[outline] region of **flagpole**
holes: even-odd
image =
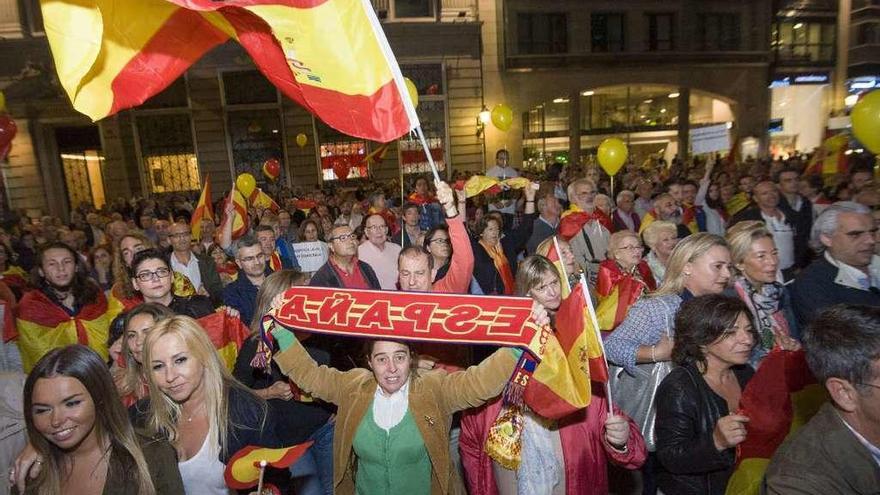
[[[400,178],[401,209],[401,219],[405,213],[403,209],[405,202],[404,177],[403,166],[400,162],[398,159],[399,164]],[[403,246],[404,244],[404,232],[406,228],[406,224],[405,221],[402,221],[401,230],[401,234],[400,245]],[[400,151],[399,154],[400,157]]]
[[[592,301],[592,297],[586,280],[583,274],[581,274],[580,281],[587,305],[588,313],[592,323],[593,330],[596,334],[596,336],[602,351],[602,357],[605,362],[606,369],[608,369],[608,364],[603,340],[599,328],[598,322]],[[608,407],[608,413],[610,417],[614,415],[612,395],[610,385],[610,380],[606,380],[605,385]]]
[[[440,182],[441,180],[437,169],[432,157],[421,127],[417,126],[415,129],[417,135],[422,145],[433,174],[435,182]]]

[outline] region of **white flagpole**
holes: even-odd
[[[563,278],[562,282],[568,285],[568,275],[565,268],[565,264],[562,258],[561,251],[558,242],[558,236],[554,235],[553,238],[554,247],[556,250],[557,256],[559,257],[561,270],[562,270]]]
[[[605,362],[606,370],[608,369],[608,364],[604,345],[599,327],[598,322],[588,285],[583,274],[581,274],[580,281],[587,305],[588,313],[592,323],[593,329],[602,351],[602,357]],[[609,415],[614,415],[613,403],[610,386],[610,380],[606,380],[605,384]]]
[[[435,182],[440,182],[440,177],[438,171],[431,155],[430,150],[427,143],[420,126],[416,126],[415,130],[419,138],[422,145],[433,174]]]

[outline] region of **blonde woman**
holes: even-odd
[[[642,257],[643,247],[638,235],[632,230],[622,230],[611,235],[607,254],[608,258],[600,264],[596,289],[598,296],[597,314],[601,331],[612,331],[621,323],[632,305],[648,291],[655,291],[656,285],[647,262]]]
[[[149,331],[144,343],[143,360],[150,368],[148,375],[149,399],[137,404],[136,424],[144,426],[149,434],[168,439],[177,451],[178,467],[187,493],[210,495],[228,495],[235,492],[226,487],[223,474],[228,459],[245,446],[281,447],[275,435],[276,428],[265,402],[229,374],[206,333],[193,318],[185,316],[175,316],[160,322]]]
[[[771,233],[762,221],[744,221],[736,224],[729,229],[726,236],[730,249],[735,275],[732,288],[727,292],[740,298],[747,305],[752,324],[757,333],[758,338],[749,363],[756,369],[763,357],[776,347],[786,350],[797,350],[800,346],[796,339],[799,335],[796,319],[793,312],[790,295],[786,286],[780,282],[778,251]]]
[[[679,241],[676,224],[671,222],[658,220],[651,223],[642,231],[642,236],[646,245],[650,250],[645,259],[650,268],[655,281],[658,285],[662,284],[665,277],[666,269],[671,253]]]
[[[155,303],[142,303],[124,315],[122,343],[122,354],[125,366],[118,368],[111,369],[118,391],[125,406],[129,406],[148,396],[148,389],[146,373],[147,368],[143,363],[143,345],[147,332],[158,322],[171,317],[175,314],[172,310],[165,306]]]

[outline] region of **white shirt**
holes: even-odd
[[[779,218],[765,215],[762,210],[761,215],[773,236],[774,241],[778,250],[779,264],[780,270],[784,270],[794,265],[794,230],[792,226],[785,221],[785,217],[780,214],[783,217]]]
[[[204,495],[231,495],[236,492],[227,487],[224,477],[225,466],[219,459],[219,448],[210,448],[209,443],[210,435],[207,435],[199,451],[191,458],[178,463],[179,470],[186,493]]]
[[[880,256],[874,255],[868,268],[868,274],[854,267],[833,258],[826,249],[824,256],[829,263],[838,268],[838,272],[834,282],[840,285],[860,290],[869,290],[870,287],[880,287]]]
[[[191,253],[188,264],[184,264],[179,261],[176,254],[172,252],[170,257],[172,270],[180,273],[184,275],[189,279],[196,291],[199,291],[202,286],[202,282],[197,259],[195,255]]]
[[[384,246],[381,250],[371,242],[367,241],[362,244],[358,247],[358,259],[370,265],[373,269],[380,283],[381,290],[397,290],[398,272],[398,256],[401,250],[401,246],[391,242],[385,242]]]
[[[377,384],[373,402],[373,414],[375,423],[384,430],[389,431],[402,421],[408,409],[408,396],[409,378],[406,383],[397,391],[387,396]]]

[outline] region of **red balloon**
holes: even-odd
[[[272,158],[265,161],[263,167],[263,172],[265,176],[269,179],[274,181],[280,176],[281,170],[281,166],[279,160]]]
[[[343,180],[347,178],[350,171],[351,167],[350,161],[348,156],[341,156],[336,160],[334,162],[332,168],[338,180]]]
[[[11,144],[17,132],[17,127],[14,121],[7,115],[5,114],[0,115],[0,160],[5,160],[8,153],[11,147]]]

